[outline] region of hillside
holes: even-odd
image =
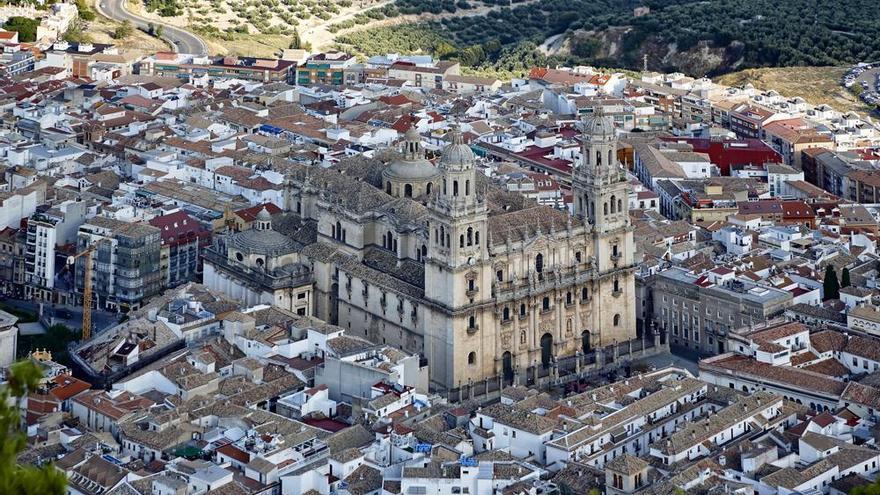
[[[840,84],[841,79],[848,69],[844,67],[790,67],[788,68],[771,68],[749,69],[724,75],[716,80],[722,84],[733,86],[739,86],[750,83],[760,90],[775,90],[784,95],[798,95],[813,104],[828,104],[843,112],[851,110],[864,112],[869,109],[852,94]]]
[[[694,75],[717,75],[746,68],[807,65],[812,66],[844,65],[859,61],[880,60],[880,3],[870,0],[788,0],[784,2],[767,2],[763,0],[623,0],[540,0],[492,9],[484,15],[454,15],[401,25],[379,25],[373,22],[338,30],[337,41],[352,50],[367,54],[405,50],[430,52],[446,58],[460,58],[465,65],[477,66],[494,63],[502,48],[528,43],[545,46],[543,56],[552,56],[551,62],[619,66],[640,70],[646,59],[649,70],[678,70]]]

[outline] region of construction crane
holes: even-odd
[[[84,273],[83,302],[82,333],[82,340],[86,342],[90,337],[92,325],[91,321],[92,285],[92,279],[91,275],[92,269],[92,256],[100,241],[90,245],[80,253],[68,257],[67,262],[67,267],[74,267],[76,259],[83,257],[85,262]]]

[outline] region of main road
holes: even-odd
[[[162,37],[173,45],[174,51],[184,53],[202,55],[207,54],[207,47],[202,39],[190,32],[170,25],[151,21],[131,13],[125,7],[125,0],[101,0],[97,4],[97,10],[105,16],[118,21],[128,21],[138,28],[146,31],[151,23],[155,26],[162,25]]]

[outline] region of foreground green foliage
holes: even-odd
[[[27,437],[20,427],[20,417],[19,408],[22,400],[29,392],[37,389],[42,372],[37,365],[30,361],[22,361],[10,367],[8,383],[0,388],[0,494],[45,495],[60,495],[65,493],[66,478],[64,474],[50,465],[39,467],[17,465],[16,456],[27,446]]]

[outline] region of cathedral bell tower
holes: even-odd
[[[617,161],[617,139],[612,119],[604,114],[601,106],[596,108],[593,115],[583,121],[581,160],[579,166],[573,170],[574,214],[585,219],[599,232],[608,232],[629,226],[628,201],[629,188],[625,172]]]
[[[491,280],[482,280],[482,265],[488,262],[487,210],[484,198],[478,195],[474,165],[475,157],[469,146],[464,143],[461,133],[454,129],[451,133],[451,143],[444,148],[439,162],[440,180],[429,204],[429,224],[430,238],[426,269],[426,297],[451,308],[469,303],[474,299],[485,299],[490,292]]]
[[[634,275],[633,255],[634,251],[633,232],[630,222],[628,207],[629,186],[626,173],[617,160],[617,137],[612,119],[606,115],[601,107],[597,107],[592,116],[584,120],[583,125],[581,160],[579,166],[573,169],[572,188],[574,203],[574,215],[582,218],[591,225],[594,265],[593,291],[596,305],[602,311],[594,311],[592,326],[599,329],[600,345],[608,345],[614,342],[622,342],[635,338]]]

